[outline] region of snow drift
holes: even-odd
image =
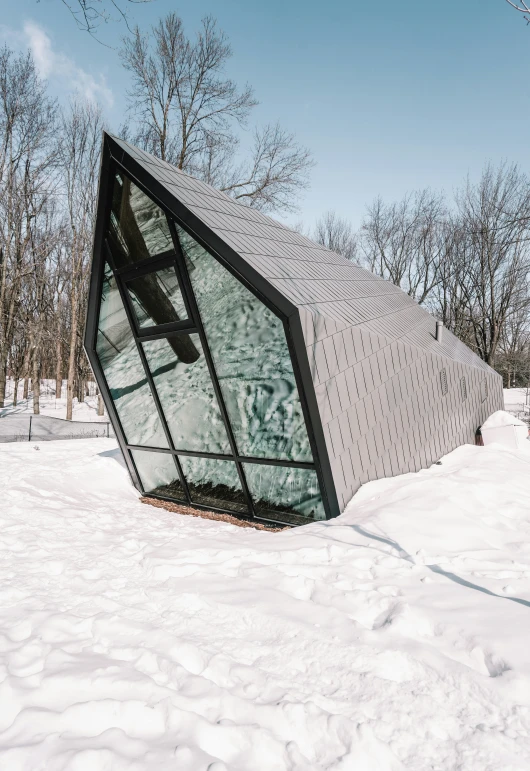
[[[530,759],[530,452],[463,446],[430,470],[365,485],[341,518],[275,534],[177,515],[140,504],[112,440],[96,440],[0,446],[0,595],[0,768],[12,771],[104,771],[110,770],[233,771],[426,771],[527,771]]]

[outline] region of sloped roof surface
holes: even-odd
[[[395,340],[485,371],[490,371],[488,366],[465,345],[445,328],[441,343],[435,340],[435,319],[398,287],[265,215],[175,168],[169,164],[113,136],[114,141],[143,167],[183,204],[295,306],[313,316],[315,328],[324,324],[334,332],[357,325],[389,342]],[[322,337],[316,332],[314,339]]]

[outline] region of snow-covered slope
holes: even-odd
[[[112,771],[125,769],[167,771],[388,771],[528,771],[530,762],[530,452],[464,446],[427,471],[365,485],[340,519],[273,534],[168,513],[139,503],[112,439],[0,446],[0,768],[12,771]]]

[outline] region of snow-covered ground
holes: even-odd
[[[272,534],[174,514],[139,503],[113,440],[96,439],[47,443],[0,445],[0,768],[12,771],[316,771],[528,771],[530,764],[530,453],[493,447],[461,447],[427,471],[365,485],[339,519]]]
[[[40,396],[40,414],[62,419],[66,419],[66,381],[64,381],[62,390],[63,398],[55,399],[55,381],[42,379],[41,383]],[[74,399],[72,420],[85,422],[98,421],[108,422],[109,418],[106,413],[102,416],[97,416],[97,398],[95,394],[95,383],[90,383],[89,388],[91,395],[87,396],[83,402]],[[13,400],[14,384],[13,380],[8,380],[6,392],[5,407],[0,409],[0,417],[5,417],[11,414],[33,414],[33,399],[30,393],[29,399],[23,399],[23,382],[19,383],[17,394],[17,405],[13,408]]]

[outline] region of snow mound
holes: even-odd
[[[508,412],[500,410],[492,414],[484,423],[481,427],[481,429],[486,429],[503,427],[508,426],[527,426],[524,422]]]
[[[0,445],[0,768],[15,771],[353,771],[529,771],[530,762],[530,452],[468,446],[458,449],[429,470],[364,485],[340,518],[274,534],[179,515],[140,503],[112,439]]]

